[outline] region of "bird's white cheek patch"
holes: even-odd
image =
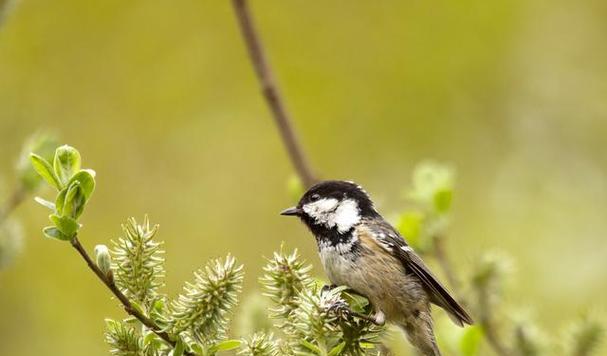
[[[326,198],[304,205],[303,208],[304,212],[314,219],[318,223],[323,224],[329,228],[337,227],[338,233],[344,233],[360,222],[360,218],[358,206],[355,200],[347,199],[340,203],[337,199],[331,198]]]
[[[334,225],[337,226],[338,232],[343,233],[348,231],[354,226],[360,222],[360,217],[358,205],[355,200],[347,199],[342,202],[337,208],[334,213]]]
[[[322,223],[326,223],[329,219],[329,213],[333,212],[338,203],[338,200],[333,198],[326,198],[313,202],[309,203],[303,206],[303,211],[318,222]]]

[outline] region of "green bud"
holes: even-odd
[[[105,245],[101,244],[95,246],[94,250],[96,261],[96,263],[99,268],[109,280],[113,279],[113,273],[111,267],[111,256],[108,247]]]
[[[88,169],[82,169],[73,175],[70,180],[68,186],[74,182],[78,182],[84,194],[86,200],[88,200],[93,192],[95,187],[95,171]]]
[[[65,196],[65,202],[63,208],[63,215],[70,216],[76,219],[82,214],[86,201],[85,195],[83,190],[78,181],[73,181],[70,185]]]
[[[66,184],[74,174],[80,170],[81,162],[81,158],[79,153],[76,149],[68,145],[64,145],[57,148],[55,152],[54,160],[53,165],[55,174],[60,180],[64,184]]]

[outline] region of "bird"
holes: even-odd
[[[473,321],[468,313],[438,280],[397,230],[380,215],[369,195],[361,186],[351,181],[327,180],[315,184],[304,193],[297,205],[282,211],[281,215],[299,217],[315,237],[321,262],[332,285],[344,286],[368,298],[373,308],[372,320],[377,324],[392,323],[401,328],[414,348],[422,355],[441,356],[434,334],[431,304],[437,305],[446,311],[453,322],[459,326],[472,325]]]

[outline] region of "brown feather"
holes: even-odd
[[[380,249],[398,259],[404,267],[406,273],[411,273],[417,277],[422,283],[424,287],[428,292],[432,303],[437,305],[447,311],[452,320],[460,326],[467,324],[471,325],[473,321],[469,314],[464,309],[450,294],[447,290],[429,270],[419,256],[417,256],[400,235],[393,227],[383,220],[370,219],[361,224],[357,232],[362,244],[363,243],[371,249]]]

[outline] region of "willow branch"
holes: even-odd
[[[273,72],[270,66],[262,44],[261,39],[254,25],[247,0],[231,0],[238,20],[240,29],[256,74],[260,84],[263,95],[270,109],[283,141],[287,149],[290,158],[303,184],[308,187],[315,183],[317,180],[309,164],[293,126],[291,117],[287,111],[282,97],[275,82]]]
[[[485,287],[480,287],[478,293],[478,300],[480,312],[479,319],[480,324],[484,330],[483,334],[488,343],[497,355],[502,356],[509,356],[510,354],[506,348],[501,342],[492,314],[492,310],[489,304],[489,296]],[[447,279],[452,289],[457,293],[459,288],[459,282],[454,272],[454,268],[452,267],[451,260],[444,245],[445,240],[444,236],[435,236],[433,239],[433,249],[434,255],[439,265]]]
[[[161,329],[154,321],[145,315],[139,310],[135,308],[128,298],[118,289],[113,280],[105,275],[91,258],[81,244],[77,236],[74,236],[71,240],[71,244],[86,262],[88,266],[107,287],[121,303],[125,311],[130,315],[138,319],[143,324],[167,343],[173,347],[176,347],[176,342],[172,340],[169,334]],[[186,352],[187,355],[193,355],[192,353]]]
[[[433,243],[434,255],[437,261],[444,273],[449,284],[453,291],[457,293],[459,288],[459,282],[453,270],[450,258],[444,246],[445,240],[444,236],[435,236],[433,239]]]
[[[23,185],[21,185],[16,189],[15,189],[11,195],[0,209],[0,226],[4,222],[9,215],[23,202],[27,195],[27,191]]]
[[[486,340],[495,353],[500,356],[509,356],[510,352],[501,342],[491,311],[487,286],[478,288],[478,300],[480,312],[480,323],[483,329]]]

